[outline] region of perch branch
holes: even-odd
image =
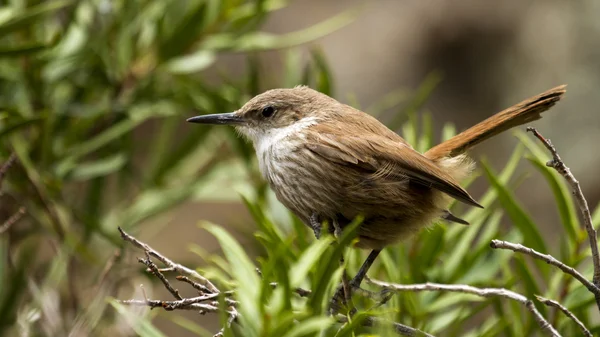
[[[592,281],[596,288],[600,288],[600,254],[598,249],[597,234],[592,222],[592,219],[588,204],[583,194],[580,184],[560,157],[555,147],[551,144],[550,140],[545,138],[534,127],[528,127],[527,131],[532,132],[535,137],[539,139],[545,147],[549,150],[552,155],[552,159],[546,163],[546,166],[550,167],[556,170],[559,174],[563,176],[572,189],[573,194],[579,207],[587,233],[592,254],[592,259],[594,271]],[[600,310],[600,295],[594,292],[597,304]]]
[[[181,300],[171,301],[153,300],[149,299],[139,300],[134,299],[126,300],[120,300],[119,302],[126,305],[145,306],[152,308],[162,308],[168,311],[177,310],[196,310],[204,312],[218,312],[218,307],[209,304],[203,303],[199,303],[206,301],[205,296],[199,296],[201,297],[186,298]]]
[[[552,300],[539,296],[536,295],[537,300],[544,304],[548,306],[557,308],[558,309],[563,312],[566,316],[573,320],[579,327],[582,331],[585,336],[588,337],[593,337],[592,333],[588,330],[582,322],[571,312],[565,307],[558,302],[553,300]]]
[[[541,329],[547,332],[552,336],[561,336],[543,317],[535,307],[532,301],[524,296],[515,292],[506,289],[498,288],[479,288],[467,285],[454,285],[430,283],[405,285],[389,283],[381,281],[369,279],[367,277],[367,282],[383,288],[383,289],[397,291],[397,292],[404,291],[416,292],[421,291],[446,291],[471,294],[487,298],[494,297],[503,297],[520,303],[526,307],[533,315],[536,322],[540,325]]]
[[[16,154],[14,153],[12,153],[9,157],[5,163],[0,166],[0,186],[1,188],[6,173],[11,166],[15,163],[16,159]]]
[[[190,310],[197,311],[201,314],[219,312],[218,296],[224,296],[227,307],[228,320],[226,327],[230,327],[240,315],[237,310],[238,302],[230,298],[235,294],[235,290],[222,292],[206,279],[191,269],[175,263],[158,252],[145,243],[128,234],[119,228],[122,238],[144,251],[146,258],[138,258],[138,262],[147,266],[147,271],[159,278],[164,286],[177,299],[172,301],[154,300],[147,297],[145,290],[141,285],[144,300],[137,299],[119,300],[120,304],[135,306],[144,306],[152,308],[162,308],[169,311],[176,310]],[[418,336],[433,337],[433,336],[414,328],[402,324],[381,319],[370,315],[362,322],[363,326],[369,327],[377,325],[390,326],[398,334],[404,336]],[[177,280],[191,285],[201,295],[196,297],[182,298],[178,290],[173,287],[163,273],[166,271],[175,271],[185,275],[176,276]],[[302,297],[308,297],[313,293],[309,289],[295,288],[295,293]],[[168,268],[159,268],[152,260],[152,256],[164,263]],[[347,318],[338,314],[338,322],[346,324]],[[225,327],[224,327],[212,337],[223,337]],[[275,288],[279,285],[275,282],[270,282],[271,287]],[[262,276],[260,270],[256,271]]]
[[[528,255],[541,260],[562,270],[563,272],[572,276],[579,281],[591,292],[596,296],[600,296],[600,289],[595,285],[584,277],[583,275],[573,268],[556,259],[550,255],[540,253],[528,247],[522,245],[499,240],[492,240],[489,247],[496,249],[505,249],[510,250]]]
[[[9,229],[22,218],[25,213],[25,209],[24,207],[20,207],[18,211],[16,212],[8,219],[1,225],[0,226],[0,234],[4,233],[5,232]]]
[[[152,261],[148,251],[145,251],[146,259],[138,258],[139,262],[147,266],[151,273],[155,275],[163,284],[168,291],[178,300],[183,300],[183,298],[180,294],[178,290],[172,287],[170,283],[155,264]]]
[[[147,252],[151,256],[157,259],[169,267],[178,272],[194,279],[206,287],[212,292],[219,292],[219,290],[207,279],[192,269],[186,267],[182,265],[175,263],[161,254],[156,251],[148,245],[138,240],[124,231],[124,230],[119,227],[118,229],[121,234],[121,237],[126,241],[131,243],[135,246]]]

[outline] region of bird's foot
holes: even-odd
[[[322,225],[320,221],[319,220],[318,215],[315,213],[314,213],[310,216],[309,220],[309,224],[314,233],[314,234],[318,241],[319,238],[320,240],[321,233],[321,229]]]
[[[332,315],[337,314],[340,310],[344,308],[348,309],[351,316],[356,313],[356,308],[349,304],[347,300],[354,294],[370,299],[376,302],[376,306],[380,306],[388,302],[393,296],[394,292],[388,289],[384,289],[376,292],[361,288],[353,279],[347,283],[351,294],[345,294],[343,283],[339,285],[329,303],[329,313]]]

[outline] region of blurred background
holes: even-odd
[[[48,335],[76,335],[101,334],[83,307],[106,304],[88,289],[103,289],[103,294],[124,298],[135,297],[139,283],[152,284],[135,264],[134,255],[122,252],[116,226],[125,227],[172,259],[192,265],[204,264],[198,253],[219,253],[215,240],[196,225],[205,220],[231,228],[250,251],[261,252],[251,235],[255,228],[241,197],[266,200],[274,218],[289,221],[289,215],[277,204],[257,172],[252,149],[231,130],[185,124],[185,118],[198,114],[233,111],[254,95],[271,88],[307,84],[374,115],[399,132],[407,112],[430,113],[436,142],[445,124],[451,122],[459,131],[528,97],[561,84],[568,84],[566,98],[534,125],[553,142],[581,184],[591,206],[600,201],[600,157],[595,155],[600,138],[600,96],[596,93],[600,83],[600,1],[506,0],[500,2],[427,0],[305,0],[301,1],[183,0],[178,1],[112,0],[48,1],[0,0],[0,159],[5,163],[13,153],[16,161],[3,178],[0,205],[0,223],[24,206],[25,216],[0,234],[0,272],[3,278],[0,334],[41,329]],[[551,243],[561,221],[553,203],[553,194],[542,178],[525,163],[519,169],[524,178],[514,192]],[[494,168],[502,167],[519,141],[509,132],[474,149],[474,158],[486,158]],[[155,321],[160,330],[183,337],[187,332],[161,311]],[[478,197],[490,183],[481,178],[468,189]],[[103,273],[115,252],[121,252],[119,269]],[[122,323],[106,330],[118,335],[131,333]],[[209,316],[202,324],[211,331],[219,327]],[[154,297],[167,296],[159,288]],[[109,278],[111,287],[99,287]]]

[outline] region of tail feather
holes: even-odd
[[[470,148],[487,139],[514,127],[537,120],[541,118],[541,113],[551,108],[556,102],[560,100],[566,91],[565,89],[566,85],[562,85],[557,87],[523,101],[503,111],[496,114],[463,132],[436,146],[427,151],[424,155],[428,158],[437,161],[445,158],[458,156]]]

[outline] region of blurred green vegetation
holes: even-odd
[[[259,31],[271,12],[286,6],[286,1],[198,0],[174,1],[128,0],[33,1],[13,0],[0,6],[0,158],[3,163],[14,152],[18,161],[5,174],[0,202],[1,222],[25,206],[26,216],[0,236],[0,335],[111,335],[123,333],[122,325],[130,324],[137,334],[152,336],[162,335],[151,323],[151,315],[141,319],[120,305],[107,306],[107,296],[114,296],[136,271],[121,265],[106,273],[106,262],[125,247],[118,236],[117,225],[139,234],[137,225],[184,202],[208,197],[223,198],[223,177],[238,177],[246,204],[259,228],[254,237],[263,249],[257,265],[221,227],[207,226],[223,246],[224,257],[200,254],[198,264],[209,262],[203,272],[225,289],[237,289],[243,326],[224,332],[230,336],[355,336],[364,332],[355,322],[342,327],[322,314],[341,272],[337,261],[344,252],[352,274],[365,257],[363,251],[345,250],[325,239],[316,243],[306,226],[283,211],[258,175],[252,148],[229,128],[188,128],[183,119],[194,114],[231,111],[267,87],[307,84],[330,95],[335,90],[327,62],[317,47],[306,56],[293,46],[311,41],[349,23],[357,13],[348,11],[300,31],[279,35]],[[418,282],[463,283],[484,287],[506,287],[532,298],[535,293],[561,302],[598,334],[600,327],[592,295],[581,285],[547,265],[510,253],[488,249],[490,239],[507,239],[553,255],[590,276],[589,249],[569,191],[561,177],[543,166],[548,154],[522,132],[517,134],[522,143],[499,174],[483,162],[483,173],[492,187],[479,199],[486,209],[455,210],[471,223],[470,227],[437,224],[407,243],[386,249],[369,275],[386,281],[409,284]],[[404,293],[378,309],[370,301],[357,299],[361,314],[377,314],[439,336],[534,336],[540,328],[521,306],[503,300],[444,293]],[[441,77],[433,72],[417,90],[394,92],[366,110],[373,114],[401,105],[386,123],[422,151],[437,141],[431,116],[422,107]],[[545,242],[534,219],[520,205],[512,191],[523,179],[513,175],[523,155],[547,181],[557,201],[555,207],[565,229],[558,246]],[[285,78],[270,84],[255,52],[281,48]],[[537,303],[538,310],[565,335],[580,334],[570,319]],[[239,75],[218,64],[224,54],[242,54],[247,63]],[[181,326],[200,335],[213,335],[194,322],[184,320],[176,312],[168,313]],[[314,291],[309,299],[298,298],[291,290],[298,285]],[[442,129],[444,140],[456,132],[451,124]],[[594,224],[600,224],[600,211],[595,211]],[[256,266],[262,270],[262,279],[254,271]],[[232,189],[226,198],[238,198]],[[341,240],[352,240],[349,232]],[[280,284],[273,290],[269,282]]]

